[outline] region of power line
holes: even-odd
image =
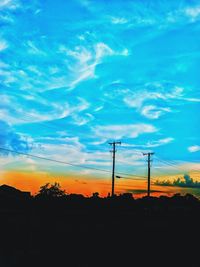
[[[174,164],[169,161],[160,159],[161,158],[156,157],[156,159],[165,165],[172,167],[180,172],[184,172],[185,171],[178,166]],[[200,172],[200,170],[196,169],[190,169],[190,171],[196,172]]]
[[[155,167],[155,163],[154,165],[154,175],[153,176],[165,175],[165,176],[169,174],[167,173],[165,172],[167,171],[161,170],[160,169],[160,168]]]
[[[21,152],[14,150],[4,148],[0,147],[0,151],[1,150],[13,153],[15,153],[20,155],[24,155],[30,157],[36,158],[38,159],[45,160],[49,161],[63,164],[72,166],[82,168],[94,170],[110,173],[110,171],[109,170],[105,170],[91,167],[79,165],[67,162],[57,160],[48,158],[35,155],[27,153]]]
[[[160,159],[157,157],[155,158],[162,163],[171,167],[173,167],[178,170],[180,171],[180,169],[175,165],[170,163],[170,162]]]
[[[138,150],[133,147],[135,146],[122,146],[122,149],[126,149],[134,151],[133,152],[133,153],[141,155],[146,151],[146,149],[142,150]]]
[[[161,159],[156,156],[155,157],[156,159],[165,164],[173,167],[178,168],[178,167],[175,162],[167,160]]]
[[[27,122],[27,124],[40,124],[48,128],[52,129],[56,129],[57,131],[61,131],[60,126],[51,120],[38,121],[37,120],[37,116],[34,116],[33,114],[26,111],[27,112],[23,113],[23,117],[21,116],[19,120],[21,120]],[[37,121],[35,121],[31,122],[31,121],[24,119],[24,117],[28,119],[33,119]],[[62,118],[55,118],[54,120],[60,120],[64,119],[64,117]],[[19,111],[15,108],[12,108],[13,111],[14,109],[17,113]],[[19,96],[19,95],[13,92],[11,93],[13,94],[17,96]],[[40,98],[44,98],[43,97],[39,95]],[[38,93],[34,93],[37,95],[38,97]],[[48,125],[50,123],[53,125]],[[12,92],[8,92],[10,93]]]
[[[23,114],[23,119],[21,116],[20,119],[21,120],[25,122],[27,122],[27,124],[41,124],[41,125],[50,129],[57,130],[57,131],[61,131],[63,130],[59,127],[60,126],[51,120],[49,121],[50,120],[38,121],[34,121],[32,122],[28,120],[31,119],[38,119],[30,113],[26,112],[26,114]],[[93,149],[90,148],[90,149],[91,150],[86,152],[88,153],[92,153],[91,151],[97,151],[102,152],[101,150]],[[74,135],[67,134],[68,139],[69,138],[74,137]],[[135,150],[133,151],[137,151],[136,152],[141,154],[143,152]],[[64,118],[60,118],[61,121]],[[15,109],[16,111],[18,110],[16,109]],[[83,135],[82,133],[81,135]],[[104,150],[103,152],[105,152]],[[28,119],[25,119],[26,118]],[[80,137],[80,134],[79,135]]]
[[[37,118],[31,114],[27,112],[24,114],[23,115],[23,119],[21,116],[19,120],[21,120],[27,123],[28,124],[40,124],[45,127],[51,129],[58,131],[62,131],[63,129],[60,128],[58,124],[57,124],[51,120],[37,121],[29,121],[29,119],[34,119],[36,120]],[[67,137],[74,137],[73,135],[67,134]],[[64,118],[59,118],[59,120],[61,120]],[[15,109],[16,111],[18,110],[16,109]],[[51,125],[48,124],[53,124]],[[80,134],[79,135],[80,137]]]
[[[36,119],[33,115],[27,112],[25,113],[27,114],[23,114],[23,118],[21,118],[19,119],[28,123],[26,124],[41,124],[41,125],[50,129],[56,130],[58,131],[62,131],[62,129],[55,123],[51,121],[46,120],[44,121],[40,121],[30,122],[28,119]],[[93,151],[102,152],[107,152],[105,151],[95,149],[91,149],[90,147],[90,151],[87,151],[87,153],[93,153]],[[75,137],[73,135],[67,134],[67,138]],[[49,123],[51,124],[53,125],[49,125]],[[15,109],[16,111],[18,110],[16,109]],[[25,119],[26,118],[27,118],[27,120]],[[82,133],[81,135],[83,135]],[[80,134],[79,135],[80,137]]]
[[[94,170],[108,173],[111,173],[111,171],[103,169],[96,168],[92,167],[86,166],[70,163],[65,161],[61,161],[44,157],[39,156],[27,153],[21,152],[14,150],[1,147],[0,146],[0,150],[17,154],[22,155],[29,157],[36,158],[42,160],[46,160],[52,162],[63,164],[75,167],[81,168]],[[125,175],[129,175],[129,177],[136,176],[134,175],[133,175],[125,173],[120,172],[116,172],[116,173]],[[135,177],[139,177],[141,176],[137,176]]]
[[[200,169],[195,169],[193,168],[189,170],[194,171],[195,171],[199,172],[200,170]],[[167,162],[172,162],[174,165],[177,164],[175,161],[171,160],[169,161],[168,159]],[[182,161],[182,163],[194,163],[192,162]],[[198,163],[200,163],[199,161]],[[165,159],[165,161],[166,161],[166,160]]]

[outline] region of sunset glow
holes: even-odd
[[[110,142],[121,141],[121,145],[117,145],[115,175],[120,175],[122,179],[116,179],[115,194],[130,192],[136,197],[145,196],[147,187],[147,158],[143,153],[154,152],[151,170],[152,195],[171,195],[175,193],[192,193],[199,197],[200,167],[199,113],[200,103],[199,47],[200,43],[200,1],[138,1],[121,0],[113,1],[74,0],[42,1],[9,0],[0,2],[0,22],[1,26],[0,43],[0,156],[0,184],[7,184],[35,194],[42,184],[59,182],[67,193],[76,193],[90,196],[94,192],[99,192],[101,196],[107,196],[111,191],[112,159]],[[161,183],[154,184],[156,180],[172,181],[169,187]],[[173,185],[173,181],[180,178],[184,184]]]

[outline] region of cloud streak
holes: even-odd
[[[145,144],[123,144],[121,145],[125,147],[146,148],[152,148],[159,147],[163,145],[166,145],[174,141],[174,138],[168,137],[169,138],[165,138],[153,141],[149,141]]]
[[[132,92],[130,89],[128,89],[124,98],[124,103],[128,106],[134,108],[143,116],[150,119],[157,119],[166,114],[174,111],[169,105],[176,105],[176,101],[200,102],[198,98],[192,98],[184,97],[184,88],[171,84],[172,85],[167,84],[166,88],[164,83],[153,83],[144,85],[145,90],[139,90],[140,88],[135,92]]]
[[[188,147],[188,151],[192,153],[200,151],[200,146],[199,145],[196,145]]]
[[[2,121],[0,121],[0,147],[23,152],[27,152],[31,149],[32,145],[30,138],[26,137],[26,136],[19,133],[16,133],[6,122]],[[6,155],[9,153],[2,150],[0,150],[0,154]]]
[[[20,7],[20,2],[17,0],[1,0],[0,5],[0,10],[9,9],[14,10]]]
[[[4,40],[0,40],[0,52],[1,52],[8,48],[8,43]]]
[[[153,125],[147,124],[141,124],[119,125],[113,125],[101,126],[97,126],[93,128],[93,131],[97,137],[110,139],[114,138],[115,139],[120,139],[124,137],[131,138],[137,138],[139,135],[147,133],[153,133],[157,131],[159,129],[156,129]]]

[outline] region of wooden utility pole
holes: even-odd
[[[147,196],[150,197],[150,186],[151,172],[151,160],[152,162],[151,157],[154,153],[152,152],[148,152],[150,153],[143,153],[144,156],[147,155],[148,169],[148,183],[147,192]]]
[[[111,150],[113,159],[112,170],[112,189],[111,194],[112,198],[114,196],[114,192],[115,178],[115,157],[116,149],[116,145],[121,145],[121,142],[117,141],[119,142],[114,142],[116,141],[108,143],[114,148]]]

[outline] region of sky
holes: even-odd
[[[35,193],[41,185],[47,182],[58,182],[70,193],[81,193],[87,195],[97,191],[106,196],[111,189],[112,149],[108,142],[121,141],[121,145],[117,146],[116,161],[116,175],[120,175],[121,179],[116,179],[116,193],[131,192],[139,197],[146,192],[147,161],[143,153],[154,152],[151,171],[152,177],[152,194],[171,194],[177,192],[200,194],[200,178],[200,142],[199,138],[200,78],[199,74],[200,64],[200,2],[195,0],[154,0],[132,1],[114,0],[110,1],[100,0],[44,0],[0,0],[0,156],[0,184],[5,183]],[[29,154],[58,161],[55,162],[24,155]],[[180,177],[186,186],[175,182]]]

